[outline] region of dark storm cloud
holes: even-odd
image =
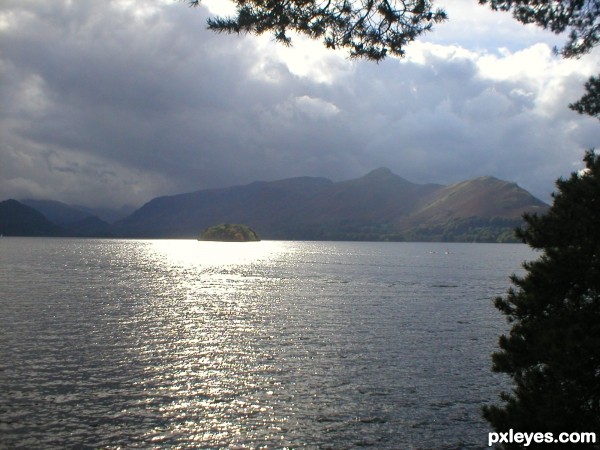
[[[180,2],[144,2],[144,9],[129,1],[45,1],[5,1],[0,22],[2,85],[0,187],[1,197],[39,197],[99,205],[138,204],[155,196],[210,187],[303,175],[326,176],[337,180],[357,176],[383,165],[414,182],[449,182],[489,174],[516,181],[539,196],[547,196],[554,179],[575,169],[583,150],[598,140],[598,125],[569,111],[565,104],[578,97],[587,67],[584,60],[574,69],[565,68],[542,51],[533,51],[522,58],[538,57],[547,74],[534,77],[511,69],[511,57],[519,64],[519,54],[492,56],[434,44],[413,45],[406,61],[390,60],[380,64],[351,62],[318,46],[287,51],[263,39],[216,35],[203,29],[207,14],[204,9],[190,9]]]

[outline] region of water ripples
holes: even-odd
[[[15,448],[354,448],[358,447],[420,449],[481,448],[488,435],[479,413],[482,404],[494,400],[505,380],[490,373],[489,355],[504,324],[491,305],[491,298],[505,291],[508,277],[529,254],[524,246],[452,246],[453,254],[445,255],[433,244],[375,244],[276,242],[241,244],[198,243],[193,241],[139,241],[11,238],[0,241],[1,332],[0,340],[0,447]]]

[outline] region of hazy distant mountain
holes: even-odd
[[[77,237],[112,237],[114,236],[111,225],[96,216],[89,216],[85,218],[65,225],[65,228],[70,236]]]
[[[49,220],[61,226],[67,226],[94,216],[106,223],[113,223],[130,215],[135,209],[131,207],[122,207],[117,209],[103,208],[94,208],[77,205],[69,205],[62,202],[50,200],[23,199],[20,202],[33,208],[45,215]]]
[[[65,231],[50,221],[38,211],[13,199],[0,202],[0,234],[7,236],[65,236]]]
[[[302,177],[270,182],[259,182],[222,189],[206,190],[154,199],[114,226],[113,230],[120,235],[134,237],[196,237],[203,228],[219,223],[244,223],[254,229],[265,239],[391,240],[500,241],[511,240],[514,227],[520,224],[523,212],[543,212],[548,206],[515,184],[490,177],[477,178],[449,186],[412,183],[384,168],[373,171],[361,178],[336,183],[323,178]]]
[[[20,201],[21,203],[31,207],[45,216],[49,220],[55,224],[60,226],[64,226],[87,218],[90,215],[62,202],[49,200],[43,200],[25,199]]]
[[[113,235],[109,223],[90,213],[91,209],[75,207],[58,201],[26,199],[20,202],[34,209],[44,215],[46,219],[58,226],[63,230],[63,234],[75,237],[109,237]]]
[[[128,216],[135,211],[136,208],[129,206],[125,206],[118,208],[95,208],[78,205],[74,205],[73,207],[85,213],[89,216],[96,216],[104,222],[111,224],[116,222]]]

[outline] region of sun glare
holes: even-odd
[[[159,257],[166,258],[172,265],[188,267],[193,266],[216,266],[243,265],[274,257],[284,251],[284,243],[276,241],[244,242],[215,242],[188,240],[157,240],[152,242],[151,249]]]

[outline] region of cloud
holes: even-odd
[[[441,24],[436,25],[434,32],[423,37],[421,41],[434,43],[446,46],[453,45],[470,49],[477,52],[497,53],[503,48],[515,51],[532,46],[538,43],[543,43],[551,47],[560,47],[566,40],[565,35],[556,35],[550,31],[541,29],[533,24],[524,25],[512,18],[511,13],[491,10],[489,4],[481,5],[475,0],[436,0],[436,5],[442,8],[447,12],[449,20]]]
[[[142,203],[153,197],[211,187],[304,175],[323,176],[338,180],[358,176],[382,165],[413,181],[448,183],[484,174],[514,180],[546,201],[556,178],[576,169],[585,149],[598,144],[600,134],[597,122],[568,110],[567,104],[581,96],[585,79],[597,69],[597,54],[569,62],[553,56],[547,33],[540,34],[496,13],[477,8],[477,32],[452,24],[453,33],[437,30],[426,39],[410,45],[406,60],[392,58],[381,63],[349,60],[343,53],[328,51],[321,43],[294,36],[295,47],[287,48],[274,43],[271,37],[217,35],[206,30],[207,7],[190,9],[182,2],[152,0],[143,3],[121,0],[84,2],[9,0],[0,8],[0,38],[4,49],[0,55],[0,137],[0,198],[33,196],[101,206]],[[489,20],[501,20],[510,26],[510,42],[504,42],[505,32],[495,35]],[[460,0],[453,9],[474,26],[466,2]]]

